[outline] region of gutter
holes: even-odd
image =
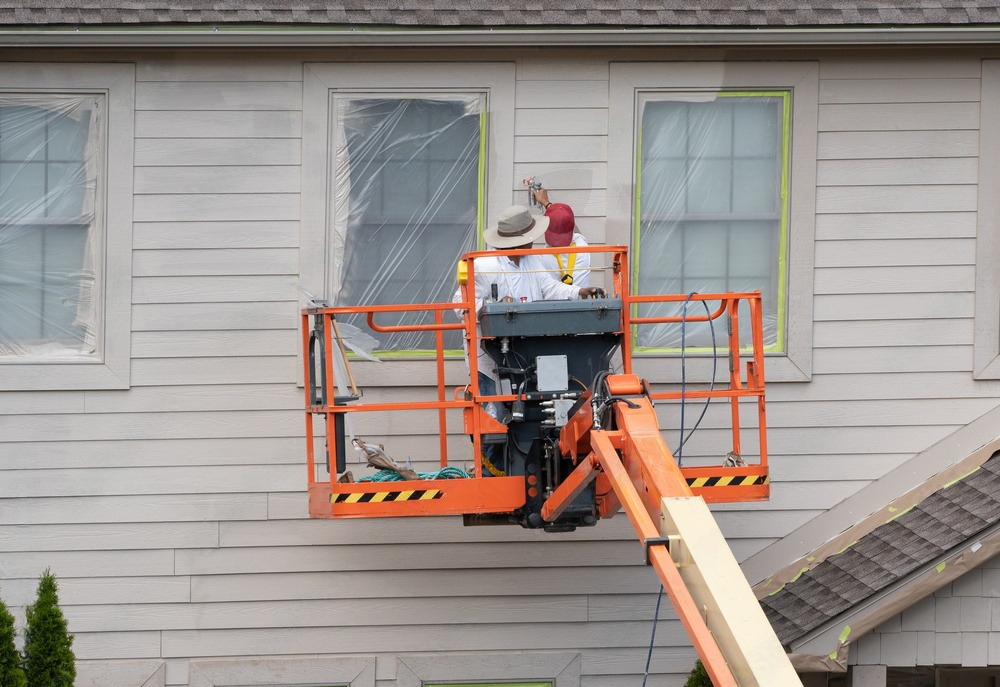
[[[518,46],[582,46],[735,47],[798,46],[802,47],[841,46],[983,45],[1000,43],[1000,25],[946,27],[902,26],[808,28],[599,28],[532,27],[528,28],[408,28],[376,26],[302,25],[216,25],[200,24],[193,26],[182,25],[24,26],[0,28],[0,47],[325,47]]]

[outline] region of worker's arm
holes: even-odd
[[[475,299],[474,306],[474,312],[478,313],[482,306],[485,300],[490,294],[491,282],[495,275],[485,274],[479,269],[481,268],[486,270],[490,269],[486,262],[493,258],[481,258],[474,266],[475,275],[474,290]],[[462,290],[460,286],[453,294],[452,302],[462,302]],[[455,311],[461,319],[464,315],[464,310],[460,309],[456,309]]]
[[[583,298],[602,297],[605,295],[603,289],[595,287],[590,287],[582,288],[575,286],[564,284],[553,276],[546,274],[539,279],[539,285],[544,299],[549,300],[570,300],[578,298]]]
[[[486,300],[492,296],[491,291],[492,284],[497,280],[497,275],[489,272],[496,272],[498,269],[495,258],[480,258],[474,262],[475,280],[475,297],[474,312],[478,313]]]

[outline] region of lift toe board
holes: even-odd
[[[415,515],[451,515],[496,512],[512,512],[525,504],[524,477],[491,477],[482,479],[442,479],[381,482],[359,482],[346,484],[322,482],[309,484],[310,517],[317,518],[348,517],[395,517]]]

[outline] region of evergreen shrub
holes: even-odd
[[[24,665],[28,687],[73,687],[76,674],[75,667],[75,657],[72,650],[72,636],[68,633],[66,621],[58,604],[57,586],[55,577],[48,568],[40,579],[35,602],[26,609],[26,620],[24,650]]]
[[[15,619],[4,602],[0,599],[0,687],[26,687],[26,678],[21,665],[21,658],[15,646]]]
[[[685,684],[685,687],[713,687],[713,684],[705,668],[699,658],[690,674]]]

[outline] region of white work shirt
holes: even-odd
[[[576,258],[571,273],[573,277],[573,286],[579,289],[589,287],[590,278],[591,253],[576,253]],[[541,260],[546,269],[551,270],[551,274],[558,280],[562,279],[564,271],[569,271],[569,253],[560,255],[563,267],[561,269],[555,255],[548,255],[536,256]],[[575,231],[571,243],[577,246],[584,247],[589,245],[581,233]]]
[[[563,284],[550,273],[546,272],[547,268],[542,259],[553,256],[526,255],[520,257],[520,265],[516,265],[508,256],[497,255],[475,259],[473,266],[475,275],[476,313],[478,313],[487,298],[492,298],[492,284],[497,283],[497,299],[501,300],[508,296],[514,301],[567,300],[578,298],[581,286]],[[478,355],[478,370],[497,380],[496,363],[480,345]],[[460,289],[455,295],[455,300],[460,300],[461,294]]]

